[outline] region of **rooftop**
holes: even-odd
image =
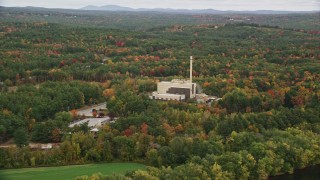
[[[162,81],[158,83],[182,83],[180,84],[187,83],[191,83],[190,80],[180,79],[174,79],[170,81]]]
[[[68,126],[71,128],[75,126],[76,125],[78,125],[88,122],[88,126],[91,127],[95,127],[100,126],[110,120],[110,118],[109,117],[105,117],[103,118],[87,118],[74,123],[72,123]]]

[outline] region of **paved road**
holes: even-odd
[[[102,104],[98,104],[91,107],[87,109],[79,110],[78,109],[78,114],[81,115],[88,116],[92,116],[92,110],[95,109],[97,110],[102,109],[106,109],[106,103],[100,103]]]

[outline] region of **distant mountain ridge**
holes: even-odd
[[[124,7],[115,5],[111,5],[99,6],[90,5],[86,6],[82,8],[79,9],[84,10],[96,10],[111,11],[134,11],[135,9],[127,7]]]
[[[181,13],[196,14],[200,13],[215,14],[279,14],[300,13],[315,13],[320,11],[283,11],[265,10],[245,11],[236,11],[230,10],[224,11],[212,9],[183,9],[163,8],[139,8],[137,9],[115,5],[111,5],[99,6],[89,5],[79,9],[81,10],[102,11],[118,11],[139,12],[158,12],[177,13]]]

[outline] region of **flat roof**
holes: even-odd
[[[166,81],[162,81],[158,83],[162,84],[160,83],[167,84],[195,84],[197,83],[185,82],[178,82]]]
[[[110,117],[106,117],[102,118],[87,118],[74,123],[72,123],[68,126],[72,128],[73,127],[76,125],[78,125],[88,122],[88,126],[91,127],[93,127],[97,125],[102,125],[100,124],[106,121],[109,121],[110,119]]]

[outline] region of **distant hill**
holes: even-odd
[[[88,5],[90,6],[87,6],[79,9],[84,10],[95,10],[110,11],[135,11],[135,9],[131,8],[125,7],[114,5],[108,5],[97,7],[99,6]]]
[[[110,11],[118,11],[139,12],[157,12],[174,13],[195,14],[284,14],[305,13],[315,13],[318,11],[280,11],[266,10],[246,11],[233,11],[229,10],[227,11],[223,11],[211,9],[182,9],[162,8],[156,8],[152,9],[144,8],[133,9],[135,8],[126,7],[115,5],[111,5],[99,6],[89,5],[87,6],[79,9],[81,10]]]

